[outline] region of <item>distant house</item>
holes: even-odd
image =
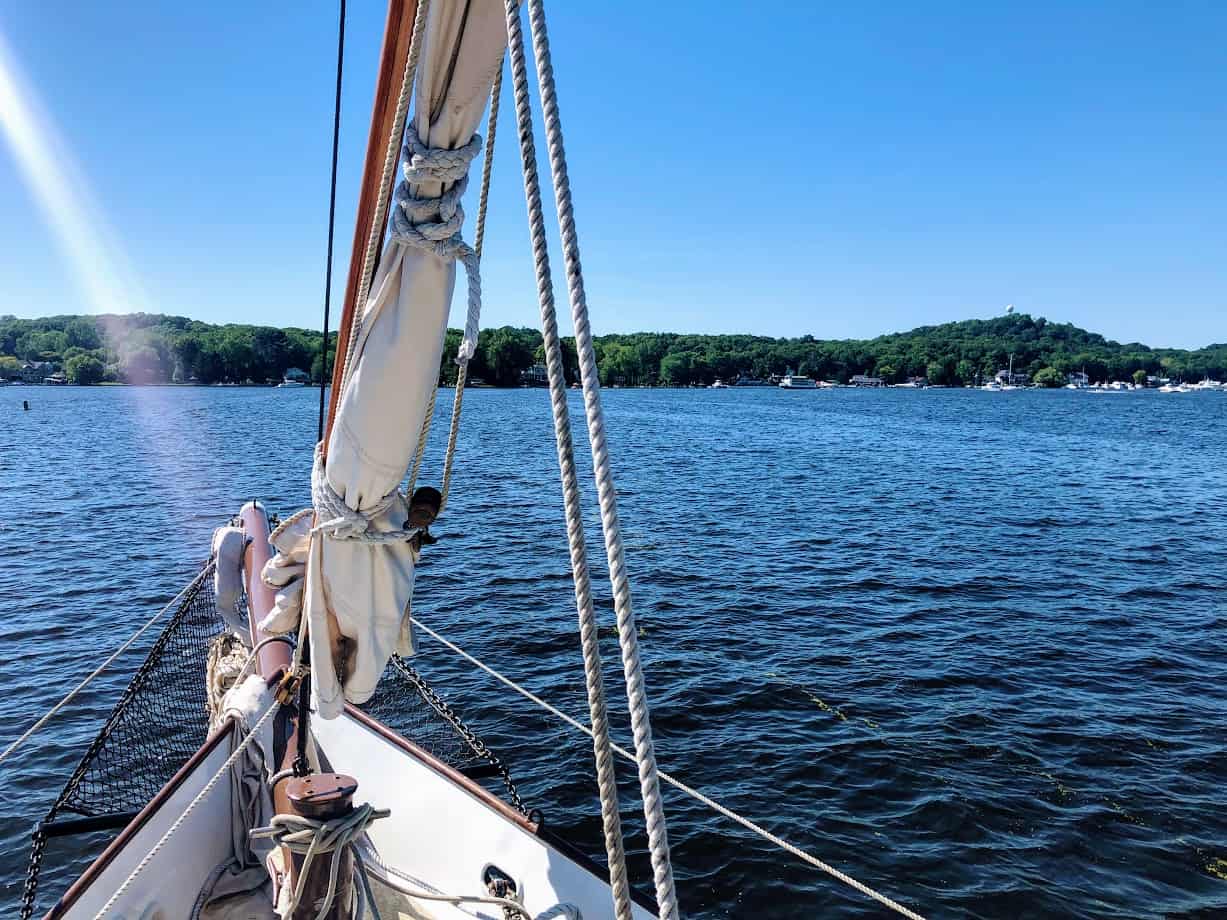
[[[852,377],[849,382],[851,386],[864,387],[880,387],[885,385],[885,381],[881,378],[861,374],[857,374]]]
[[[521,385],[531,387],[543,387],[548,386],[548,371],[545,365],[539,364],[535,364],[520,373],[520,381]]]
[[[999,383],[1005,385],[1026,386],[1030,381],[1029,373],[1015,372],[1011,375],[1010,370],[998,370],[995,379]]]
[[[1080,371],[1067,374],[1067,382],[1076,386],[1084,387],[1089,385],[1089,375]]]
[[[21,370],[21,377],[24,382],[30,384],[40,384],[45,382],[48,376],[55,372],[56,367],[52,362],[38,361],[24,363]]]
[[[62,371],[57,371],[50,374],[44,379],[44,383],[48,385],[65,385],[67,382],[67,377]]]
[[[285,380],[305,383],[309,381],[309,374],[298,368],[288,368],[284,375]]]

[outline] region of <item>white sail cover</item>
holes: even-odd
[[[392,240],[385,247],[365,310],[347,387],[341,395],[328,444],[325,473],[329,485],[354,511],[372,510],[402,482],[413,457],[422,423],[437,379],[456,274],[455,262]],[[341,713],[345,700],[359,704],[371,696],[393,651],[412,653],[407,617],[413,588],[415,553],[408,542],[378,544],[334,538],[317,533],[311,539],[304,607],[309,626],[314,693],[319,714],[328,719]],[[436,0],[430,7],[415,89],[413,122],[422,141],[430,147],[460,148],[470,141],[482,115],[506,45],[505,9],[499,0]],[[396,502],[371,522],[380,532],[402,528],[407,510]],[[343,687],[332,665],[330,648],[337,633],[347,641]],[[439,194],[439,187],[415,190],[422,196]]]

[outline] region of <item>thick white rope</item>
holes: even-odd
[[[143,859],[138,864],[95,916],[95,920],[100,920],[110,912],[136,879],[149,865],[172,836],[176,833],[198,805],[208,797],[222,777],[227,775],[229,770],[255,739],[266,721],[278,710],[279,704],[274,700],[225,762],[187,806],[183,812],[172,824]]]
[[[902,905],[888,896],[880,893],[815,856],[799,848],[664,771],[659,769],[658,774],[663,781],[801,860],[911,920],[925,920],[922,916]],[[534,703],[583,734],[593,737],[593,730],[450,641],[413,616],[413,624],[455,653],[512,690]],[[620,745],[612,744],[613,751],[633,764],[636,757]]]
[[[464,217],[461,199],[468,185],[468,168],[482,146],[480,135],[474,135],[467,144],[457,149],[427,146],[420,138],[414,125],[410,122],[405,129],[403,179],[396,189],[396,207],[391,216],[391,240],[431,253],[442,259],[459,261],[465,266],[468,289],[468,306],[464,336],[458,350],[457,363],[467,362],[476,351],[481,305],[481,283],[477,252],[463,240],[461,233]],[[425,183],[451,184],[450,188],[434,196],[421,195],[418,189]]]
[[[312,501],[317,523],[311,532],[319,532],[338,540],[351,540],[372,544],[383,544],[409,541],[419,532],[421,528],[408,526],[389,531],[373,529],[374,521],[399,501],[407,514],[409,501],[397,488],[363,510],[355,510],[333,489],[328,481],[322,443],[316,445],[312,474]]]
[[[599,381],[586,300],[549,43],[541,0],[528,0],[529,16],[544,124],[585,403],[587,423],[611,583],[638,771],[660,920],[678,920],[680,914],[674,886],[665,816],[660,792],[647,697],[642,670],[619,521],[616,494],[605,436]],[[528,96],[518,0],[506,0],[509,45],[512,51],[521,144],[526,164],[532,151],[524,145],[532,139],[531,114],[527,105],[519,105],[520,96]],[[530,220],[534,206],[530,196]]]
[[[354,356],[367,310],[367,303],[375,267],[383,239],[393,176],[400,152],[406,119],[422,48],[424,32],[430,9],[430,0],[417,0],[417,6],[406,66],[390,133],[388,137],[375,212],[369,233],[362,273],[356,295],[356,299],[342,372],[342,383],[339,396],[343,396],[354,369]]]
[[[460,202],[469,182],[469,165],[481,147],[481,138],[475,134],[468,144],[458,149],[428,147],[421,141],[414,124],[407,126],[402,168],[404,176],[396,191],[396,208],[392,216],[392,240],[433,254],[442,259],[460,261],[465,267],[468,289],[468,306],[465,331],[456,359],[458,366],[457,403],[462,400],[463,378],[468,362],[477,351],[481,307],[480,254],[478,249],[467,244],[460,235],[465,214]],[[413,493],[424,456],[436,404],[438,385],[436,380],[423,417],[407,490],[408,496]],[[478,219],[483,228],[488,198],[491,155],[486,153]],[[459,413],[454,406],[444,478],[449,479]],[[446,190],[435,196],[422,195],[419,191],[423,185],[436,183]]]
[[[292,916],[302,899],[309,876],[309,870],[315,858],[330,855],[328,885],[324,896],[316,906],[318,920],[326,916],[335,898],[342,855],[346,847],[350,847],[363,836],[372,822],[390,815],[389,809],[377,809],[366,803],[336,818],[325,820],[314,819],[293,814],[280,814],[273,816],[269,825],[251,829],[250,836],[254,838],[264,837],[272,840],[275,845],[287,847],[292,853],[303,856],[303,862],[297,871],[298,883],[292,894],[290,903],[284,912],[286,916]]]
[[[511,62],[524,182],[534,260],[554,426],[584,666],[605,845],[616,917],[627,920],[633,915],[629,881],[626,868],[617,785],[611,745],[598,634],[598,623],[592,598],[579,485],[576,472],[565,375],[557,321],[533,135],[525,58],[521,41],[512,42]],[[508,22],[509,32],[520,30],[518,9],[512,14],[509,3]]]
[[[4,761],[31,737],[44,726],[125,651],[204,578],[208,572],[207,568],[202,571],[152,617],[139,628],[109,656],[6,748],[0,755],[0,764]]]

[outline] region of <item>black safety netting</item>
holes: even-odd
[[[179,604],[134,675],[43,821],[35,828],[21,917],[31,917],[38,898],[38,881],[47,846],[63,835],[90,833],[94,856],[114,833],[153,798],[198,749],[208,734],[206,665],[211,643],[229,628],[218,612],[213,586],[213,563],[211,559],[186,589]],[[362,708],[447,765],[473,777],[500,777],[512,804],[524,810],[510,776],[501,762],[417,673],[400,659],[393,659],[374,698]],[[99,828],[111,831],[99,839]],[[80,845],[72,848],[81,861]]]

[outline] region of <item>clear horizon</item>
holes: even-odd
[[[1227,189],[1219,162],[1227,141],[1227,80],[1220,59],[1227,7],[1195,1],[1170,11],[1137,3],[968,10],[960,4],[832,11],[799,4],[733,18],[690,4],[655,11],[650,31],[620,9],[551,6],[552,39],[594,327],[599,334],[667,327],[685,333],[859,339],[1002,313],[1005,304],[1121,342],[1194,349],[1227,340]],[[64,10],[0,0],[0,266],[7,284],[0,312],[27,318],[68,313],[159,311],[209,321],[318,328],[321,318],[336,16],[331,3],[306,2],[294,16],[228,2],[204,9],[171,8],[146,0],[115,9],[74,2],[67,31]],[[484,273],[484,326],[538,324],[510,107],[503,107]],[[343,287],[383,14],[375,5],[349,9],[334,292]],[[736,32],[738,67],[724,54]]]

